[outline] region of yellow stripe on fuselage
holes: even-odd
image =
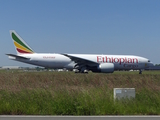
[[[14,40],[14,45],[17,46],[15,47],[24,51],[33,53],[33,52],[22,46],[16,42]]]

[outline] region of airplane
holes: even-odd
[[[9,59],[34,65],[39,66],[46,68],[59,69],[66,69],[71,70],[75,69],[76,71],[74,72],[79,73],[88,73],[88,71],[96,72],[101,73],[112,73],[116,70],[139,70],[139,74],[142,74],[142,70],[151,66],[153,66],[153,63],[148,59],[143,57],[132,55],[113,55],[93,54],[68,54],[64,53],[60,54],[56,53],[38,53],[34,52],[32,48],[13,30],[10,30],[10,34],[14,44],[17,54],[5,54],[8,55]]]

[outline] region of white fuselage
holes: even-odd
[[[131,70],[129,69],[137,70],[144,69],[150,66],[154,66],[153,65],[149,60],[149,59],[142,57],[130,55],[108,55],[84,54],[68,54],[70,55],[87,60],[95,62],[99,64],[104,63],[113,63],[114,65],[114,70]],[[39,53],[36,53],[32,54],[24,54],[18,55],[23,57],[30,58],[28,59],[17,59],[13,57],[9,57],[14,60],[23,62],[35,65],[41,66],[47,68],[60,69],[65,68],[70,69],[74,69],[74,67],[76,63],[73,61],[68,57],[61,54],[51,54]]]

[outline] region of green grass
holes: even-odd
[[[72,72],[35,72],[9,71],[5,72],[0,71],[0,114],[3,115],[160,115],[160,71],[144,71],[142,75],[139,75],[137,71],[135,72],[124,72],[126,71],[115,72],[112,74],[98,74],[94,73],[84,74],[75,74]],[[119,100],[113,101],[113,88],[117,88],[116,87],[120,88],[127,87],[136,88],[136,98],[130,100],[126,99],[118,101]]]

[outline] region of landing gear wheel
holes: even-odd
[[[142,70],[139,70],[139,74],[142,74]]]

